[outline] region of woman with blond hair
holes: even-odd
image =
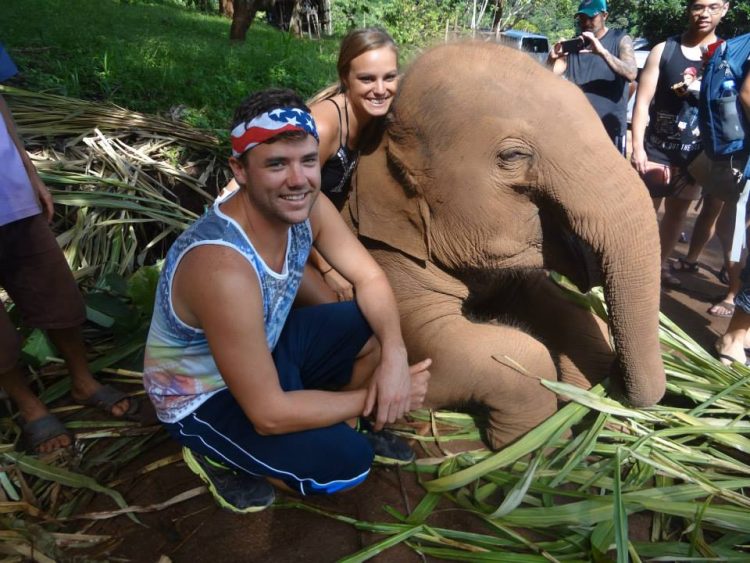
[[[378,123],[387,113],[396,91],[398,80],[398,49],[392,37],[383,29],[374,27],[350,31],[343,39],[340,47],[337,65],[339,82],[319,92],[308,103],[320,134],[319,155],[321,166],[321,190],[340,210],[343,206],[351,188],[351,177],[357,164],[359,148],[365,145],[375,130]],[[310,261],[339,300],[353,299],[351,284],[337,272],[313,249]]]

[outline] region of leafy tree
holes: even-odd
[[[681,33],[686,27],[686,0],[612,0],[610,7],[610,20],[614,19],[633,34],[645,37],[652,45],[664,40],[669,36]],[[732,37],[750,31],[750,0],[739,0],[730,4],[729,12],[718,29],[719,35],[723,37]]]

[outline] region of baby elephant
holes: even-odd
[[[480,404],[489,408],[488,442],[495,449],[513,440],[556,411],[557,397],[540,384],[540,379],[561,380],[587,386],[609,375],[633,406],[648,406],[660,401],[666,387],[658,340],[658,319],[660,291],[658,234],[655,215],[647,191],[636,173],[615,149],[591,106],[577,87],[559,78],[521,52],[488,43],[465,43],[438,46],[417,59],[404,77],[379,144],[361,158],[353,192],[343,213],[389,276],[398,300],[405,341],[412,357],[434,359],[427,404],[436,408]],[[611,322],[612,351],[607,328],[587,312],[570,303],[548,279],[547,270],[562,272],[584,289],[594,283],[603,284]]]

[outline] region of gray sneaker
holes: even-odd
[[[273,503],[275,496],[274,487],[264,479],[250,475],[238,473],[210,459],[183,446],[182,453],[188,467],[202,479],[218,504],[223,508],[236,513],[249,513],[261,511]]]

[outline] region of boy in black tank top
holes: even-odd
[[[729,8],[725,0],[689,0],[687,7],[688,24],[686,31],[680,36],[656,45],[649,56],[639,82],[632,122],[632,162],[647,186],[657,211],[664,199],[664,214],[659,224],[662,265],[662,284],[673,287],[680,286],[680,280],[670,274],[667,261],[678,240],[690,203],[700,197],[701,189],[687,171],[687,165],[700,150],[699,130],[693,123],[691,108],[696,99],[692,92],[699,87],[699,71],[702,65],[700,47],[709,45],[717,40],[715,29]]]

